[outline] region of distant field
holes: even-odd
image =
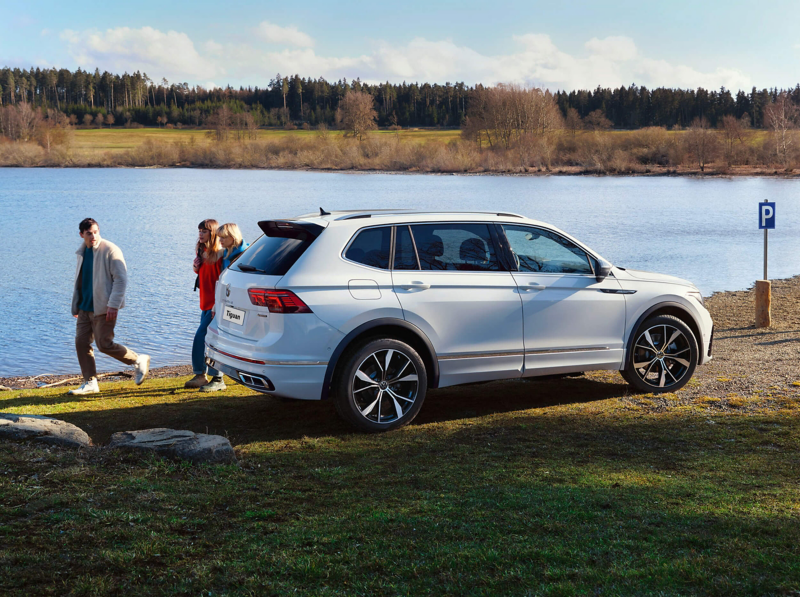
[[[210,140],[209,131],[204,129],[175,129],[145,128],[141,129],[108,128],[104,129],[75,129],[73,147],[80,152],[107,151],[114,152],[128,150],[139,146],[149,139],[161,142],[189,142],[193,138],[195,143],[205,143]],[[432,140],[447,142],[460,137],[460,129],[405,129],[400,131],[376,130],[369,134],[380,136],[390,135],[421,142]],[[299,130],[289,131],[280,129],[258,130],[258,138],[262,140],[291,136],[304,137],[313,137],[321,133],[315,130]],[[344,131],[332,130],[328,134],[339,136],[343,135]]]

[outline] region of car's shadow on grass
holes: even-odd
[[[355,432],[339,418],[331,401],[321,402],[282,400],[256,393],[229,395],[225,393],[207,394],[179,389],[164,391],[153,391],[144,386],[119,389],[113,398],[120,403],[120,408],[93,409],[88,406],[103,395],[82,398],[88,409],[68,412],[54,412],[50,415],[74,424],[88,432],[96,444],[105,444],[114,432],[161,427],[224,435],[235,445],[312,437],[342,436]],[[580,377],[560,379],[501,381],[448,388],[430,391],[420,413],[412,425],[428,424],[550,406],[598,401],[629,394],[629,388],[618,376],[606,381]],[[3,408],[14,406],[58,404],[75,398],[57,396],[48,398],[20,397],[3,403]],[[134,405],[138,401],[151,400],[160,396],[171,399],[152,404]]]

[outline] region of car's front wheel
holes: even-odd
[[[696,368],[698,357],[698,347],[696,339],[690,328],[682,320],[670,315],[663,315],[650,318],[643,322],[635,332],[633,345],[626,358],[626,365],[621,373],[627,382],[640,391],[658,393],[673,392],[685,386],[691,378]]]
[[[406,343],[393,339],[371,339],[356,347],[346,358],[334,381],[334,402],[340,416],[362,431],[371,432],[388,431],[408,424],[418,413],[426,396],[427,378],[424,364],[418,353]]]

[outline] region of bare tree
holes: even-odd
[[[570,107],[567,111],[565,119],[565,128],[571,132],[574,137],[575,133],[583,127],[583,122],[579,114],[575,108]]]
[[[718,152],[719,144],[718,138],[716,133],[710,126],[708,120],[704,117],[695,117],[686,133],[686,141],[688,149],[694,156],[702,172],[707,164],[715,158]]]
[[[340,105],[342,112],[342,122],[345,129],[351,131],[356,138],[361,140],[366,133],[368,131],[376,128],[377,113],[374,108],[374,98],[369,94],[365,92],[355,91],[349,91],[341,101]]]
[[[63,113],[55,109],[47,109],[47,118],[40,120],[36,136],[39,144],[49,153],[53,146],[66,144],[68,139],[69,125],[69,120]]]
[[[114,124],[115,120],[115,119],[114,115],[110,113],[106,115],[105,120],[105,124],[106,124],[110,127]]]
[[[482,145],[484,137],[491,148],[499,145],[508,148],[525,140],[546,136],[563,126],[563,120],[551,94],[538,88],[527,88],[516,85],[501,84],[490,88],[477,88],[470,102],[463,134]]]
[[[232,120],[230,108],[226,105],[224,105],[207,119],[206,123],[211,130],[210,133],[217,141],[228,141]]]
[[[795,135],[794,130],[797,126],[800,112],[786,92],[781,92],[775,101],[765,108],[765,123],[772,132],[778,158],[785,166],[788,162],[789,152],[795,141]]]
[[[92,115],[88,113],[83,115],[83,122],[84,126],[88,127],[91,126],[94,119]]]
[[[723,139],[723,147],[725,159],[729,166],[733,164],[735,152],[737,145],[743,145],[748,128],[749,117],[745,114],[740,120],[731,115],[727,115],[722,118],[720,126]]]
[[[95,124],[101,129],[105,121],[103,114],[99,113],[98,113],[95,118]]]
[[[584,119],[584,125],[586,128],[594,131],[610,129],[613,125],[613,124],[605,115],[602,110],[597,110],[590,112]]]

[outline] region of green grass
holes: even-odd
[[[419,418],[409,427],[379,436],[353,434],[336,417],[331,403],[280,402],[232,385],[226,394],[206,395],[181,389],[185,379],[103,384],[103,394],[76,400],[58,389],[1,393],[0,412],[47,414],[78,424],[101,444],[115,431],[163,426],[226,434],[238,450],[239,466],[194,466],[103,451],[78,452],[6,443],[0,444],[0,593],[16,595],[184,594],[441,595],[678,595],[794,595],[800,584],[800,457],[800,418],[793,400],[769,408],[750,405],[746,414],[721,414],[712,403],[629,395],[617,374],[599,373],[561,381],[503,382],[432,391]],[[659,400],[657,412],[646,406]]]
[[[127,129],[120,127],[97,129],[74,129],[73,148],[82,153],[103,152],[108,151],[115,152],[128,150],[140,146],[148,139],[161,142],[188,142],[205,143],[209,142],[208,131],[201,129],[175,129],[155,128]],[[447,142],[460,137],[460,129],[405,129],[400,131],[376,130],[369,134],[380,136],[397,135],[403,139],[425,142],[432,140]],[[320,133],[315,130],[299,130],[289,131],[280,129],[258,130],[258,140],[264,140],[282,138],[287,136],[306,137],[314,137]],[[329,135],[342,136],[345,131],[328,131]]]

